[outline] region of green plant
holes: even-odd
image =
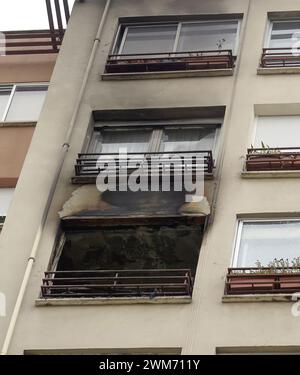
[[[255,263],[257,270],[253,270],[257,273],[267,274],[270,273],[291,273],[300,272],[300,269],[299,270],[295,269],[292,267],[296,267],[300,268],[300,261],[300,257],[296,257],[290,260],[288,258],[284,259],[283,258],[279,259],[275,258],[265,266],[258,260]]]
[[[261,148],[262,149],[258,150],[251,144],[251,150],[254,150],[252,151],[256,153],[254,154],[264,154],[262,155],[269,154],[280,154],[281,152],[280,150],[272,148],[270,148],[270,146],[266,144],[262,141],[261,142]]]

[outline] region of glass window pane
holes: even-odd
[[[154,26],[128,27],[128,31],[126,37],[124,45],[121,52],[123,54],[134,54],[155,53],[172,52],[175,40],[177,29],[177,25],[173,25],[163,26]]]
[[[279,22],[273,22],[272,25],[271,40],[270,38],[269,48],[291,48],[295,42],[300,39],[300,20],[296,21],[284,22],[277,21]]]
[[[300,116],[264,116],[259,118],[258,116],[254,147],[262,147],[262,142],[266,145],[273,147],[296,147],[300,146]]]
[[[98,132],[98,137],[96,137],[96,143],[92,144],[91,145],[89,152],[115,153],[119,153],[120,149],[122,149],[122,151],[127,150],[127,152],[147,152],[151,134],[151,130],[141,130],[137,129],[131,130],[124,130],[117,131],[117,130],[103,130],[100,138]]]
[[[16,90],[5,121],[37,121],[46,95],[47,90],[47,86],[19,86]]]
[[[184,129],[165,129],[163,139],[161,146],[161,151],[167,152],[184,151],[201,151],[213,150],[215,139],[216,127],[212,126],[208,126],[204,127]]]
[[[0,121],[4,120],[3,119],[3,116],[7,106],[11,92],[12,88],[6,87],[1,87],[0,85]]]
[[[234,50],[236,42],[238,24],[238,20],[234,21],[214,22],[191,23],[189,24],[183,24],[181,29],[177,51],[181,52],[188,51],[217,50],[222,50],[229,49]]]
[[[237,266],[240,267],[256,267],[256,262],[259,261],[264,266],[266,266],[275,259],[289,259],[290,264],[294,258],[300,257],[300,221],[279,221],[277,222],[247,222],[243,224]]]

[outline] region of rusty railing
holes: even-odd
[[[75,172],[76,176],[89,177],[96,176],[104,169],[106,173],[118,176],[118,175],[127,174],[135,170],[143,168],[148,175],[170,173],[170,175],[189,173],[194,174],[197,172],[212,173],[214,165],[212,151],[187,151],[181,152],[150,152],[145,154],[136,152],[127,153],[125,158],[120,157],[120,154],[114,153],[97,154],[93,153],[78,154],[75,166]]]
[[[247,171],[257,171],[280,170],[300,170],[300,148],[290,147],[292,148],[250,148],[247,150],[246,161],[245,166]]]
[[[226,69],[233,68],[235,63],[235,58],[233,55],[231,50],[213,50],[209,51],[176,52],[166,53],[129,54],[109,55],[106,64],[105,73],[122,73],[145,72],[170,71],[202,70],[205,69]]]
[[[225,294],[228,295],[252,294],[281,293],[291,293],[300,292],[300,267],[293,267],[271,268],[267,267],[259,268],[248,267],[250,268],[230,268],[229,267],[225,285]]]
[[[295,54],[291,48],[263,48],[263,50],[260,64],[262,68],[276,68],[300,67],[300,54],[299,52]]]
[[[48,30],[34,30],[30,31],[11,31],[3,32],[5,39],[1,41],[1,46],[4,55],[13,55],[36,54],[41,54],[58,53],[61,45],[64,34],[64,31],[58,30],[54,30],[52,33]]]
[[[167,269],[163,270],[157,269],[152,270],[105,270],[65,271],[45,272],[45,278],[43,278],[41,289],[41,296],[44,298],[67,298],[90,297],[145,297],[154,298],[158,296],[192,296],[192,291],[193,281],[190,269]]]

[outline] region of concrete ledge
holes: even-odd
[[[153,298],[145,297],[123,297],[107,298],[103,297],[99,298],[60,298],[46,299],[40,298],[35,301],[35,306],[72,306],[95,305],[122,305],[145,304],[190,304],[192,301],[192,297],[188,296],[177,296],[171,297],[157,297]]]
[[[258,68],[257,70],[257,74],[259,75],[263,75],[282,74],[300,74],[300,67],[277,67],[275,68]]]
[[[230,68],[228,69],[216,69],[181,71],[169,71],[153,72],[119,73],[107,73],[101,74],[101,80],[132,80],[149,79],[172,78],[177,78],[200,77],[225,76],[232,76],[234,72],[234,69]]]
[[[300,176],[300,170],[280,170],[276,171],[245,171],[241,172],[241,177],[244,178],[250,179],[252,178],[256,179],[261,178],[299,178]]]
[[[292,300],[292,294],[246,294],[244,295],[224,295],[222,298],[222,302],[225,303],[229,303],[260,302],[291,302],[295,303],[296,301],[297,300]]]

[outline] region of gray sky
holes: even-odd
[[[45,2],[45,0],[0,0],[0,31],[17,30],[42,29],[46,29],[49,27]],[[70,11],[75,0],[68,0],[69,1]],[[54,9],[54,4],[52,0],[52,9]]]

